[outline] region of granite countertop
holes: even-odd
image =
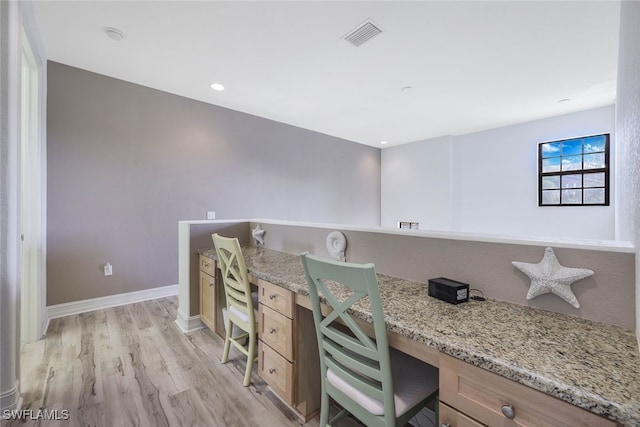
[[[490,299],[483,302],[475,301],[454,305],[429,297],[425,284],[385,275],[377,274],[388,329],[447,354],[628,426],[640,426],[640,355],[634,331],[606,324]],[[244,247],[243,251],[250,274],[300,294],[309,295],[302,265],[298,256],[259,247]],[[363,300],[353,307],[355,316],[371,322],[368,302]],[[199,250],[202,255],[215,259],[215,250]],[[340,289],[336,288],[336,296],[340,297]]]

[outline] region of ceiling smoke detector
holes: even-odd
[[[385,30],[382,27],[369,18],[355,28],[344,36],[342,38],[356,47],[360,46]]]
[[[110,27],[108,27],[104,29],[106,36],[113,40],[117,41],[121,41],[125,38],[125,34],[120,30],[116,28]]]

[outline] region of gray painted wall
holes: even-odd
[[[638,77],[640,73],[640,2],[632,1],[622,1],[621,6],[621,13],[618,76],[616,122],[618,145],[618,196],[617,237],[624,240],[631,240],[637,248],[640,243],[640,88],[640,81]],[[636,273],[636,330],[640,335],[640,274]],[[636,272],[640,272],[640,258],[636,253]]]
[[[48,62],[48,167],[47,304],[51,305],[174,284],[178,282],[177,251],[177,222],[184,219],[206,219],[206,211],[216,211],[217,219],[256,217],[366,225],[378,225],[380,220],[380,150],[314,132],[207,104],[63,65]],[[105,262],[113,264],[113,276],[105,277],[98,267]]]
[[[346,261],[360,263],[375,262],[377,272],[425,283],[431,278],[442,276],[469,283],[470,287],[480,289],[487,297],[620,326],[632,329],[635,324],[635,299],[628,297],[634,292],[634,253],[557,247],[553,248],[561,264],[568,267],[587,268],[594,270],[594,276],[578,281],[571,286],[581,305],[579,309],[574,308],[555,295],[546,294],[529,301],[525,299],[530,283],[528,277],[511,265],[512,260],[538,264],[543,257],[545,246],[461,240],[420,236],[410,232],[405,235],[348,230],[342,230],[347,239]],[[304,251],[327,257],[326,237],[332,230],[326,228],[260,223],[265,231],[265,247],[294,254]]]

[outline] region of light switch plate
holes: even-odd
[[[215,211],[208,211],[207,214],[207,219],[210,220],[214,220],[216,217]]]

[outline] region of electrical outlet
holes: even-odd
[[[207,214],[207,219],[210,220],[214,220],[216,218],[216,214],[215,211],[208,211]]]
[[[104,275],[106,276],[110,276],[113,274],[112,270],[112,266],[110,263],[106,263],[104,266]]]

